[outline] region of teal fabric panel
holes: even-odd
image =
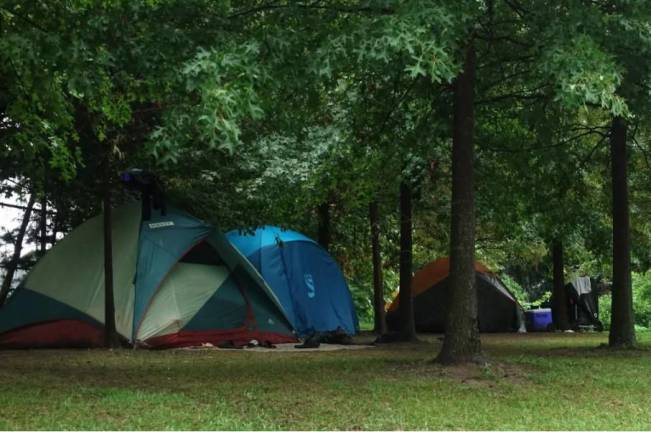
[[[215,229],[208,238],[208,242],[219,252],[220,256],[231,270],[236,281],[250,299],[256,299],[253,305],[256,320],[260,322],[267,322],[259,329],[279,332],[285,334],[293,334],[294,329],[277,297],[253,265],[235,247],[223,234]],[[257,313],[267,318],[259,318]]]
[[[0,333],[26,326],[44,322],[62,320],[77,320],[84,321],[102,328],[103,324],[92,318],[88,315],[72,307],[45,295],[25,288],[19,288],[11,297],[8,301],[0,310]]]
[[[293,328],[283,312],[250,274],[246,270],[243,265],[236,267],[233,271],[233,278],[243,289],[251,305],[256,324],[256,329],[258,330],[290,335],[293,333]]]
[[[152,210],[151,220],[142,221],[140,232],[137,270],[136,274],[133,337],[137,334],[138,327],[153,296],[164,278],[174,265],[195,245],[207,236],[211,230],[210,226],[200,220],[174,208],[169,208],[166,215],[162,215],[159,210]]]

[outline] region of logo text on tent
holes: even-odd
[[[304,280],[307,287],[307,292],[308,298],[314,298],[316,293],[315,292],[315,287],[312,275],[309,273],[305,273],[304,276]]]
[[[148,225],[150,229],[156,229],[165,227],[174,226],[174,222],[172,221],[165,221],[163,222],[149,223]]]

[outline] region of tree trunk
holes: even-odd
[[[47,246],[47,198],[44,192],[41,201],[41,209],[39,226],[40,230],[40,247],[41,257],[45,253]]]
[[[412,278],[412,191],[406,179],[401,181],[400,190],[400,270],[399,281],[400,285],[399,296],[400,332],[400,339],[406,341],[415,340],[416,336],[413,303],[411,280]]]
[[[329,250],[331,239],[331,232],[330,209],[330,204],[327,202],[319,205],[318,210],[319,223],[318,230],[318,242],[324,249]]]
[[[379,211],[377,201],[372,201],[369,206],[369,218],[371,235],[372,255],[373,277],[373,284],[374,324],[374,332],[381,335],[385,334],[387,331],[385,315],[385,307],[384,294],[380,241]]]
[[[114,301],[112,245],[112,220],[111,197],[111,187],[110,174],[107,168],[105,176],[107,175],[103,199],[103,226],[104,248],[105,297],[105,348],[115,348],[119,347],[119,341],[115,325],[115,312]]]
[[[14,246],[14,250],[11,258],[6,268],[5,277],[0,288],[0,306],[3,305],[9,293],[14,276],[19,264],[23,242],[30,220],[33,207],[35,202],[35,194],[32,193],[27,204]]]
[[[569,322],[568,297],[565,289],[564,274],[564,254],[562,241],[557,239],[553,243],[552,250],[553,272],[553,299],[552,303],[553,321],[554,327],[558,330],[566,330],[570,329]]]
[[[610,142],[611,146],[612,184],[613,254],[613,274],[611,322],[609,338],[609,346],[614,347],[631,347],[635,345],[635,334],[632,295],[630,260],[629,208],[628,199],[627,172],[627,156],[626,152],[627,138],[627,125],[624,119],[617,117],[612,121]]]
[[[476,59],[474,44],[471,42],[467,50],[463,71],[456,79],[454,85],[454,104],[453,127],[451,231],[448,312],[446,320],[446,332],[442,348],[437,360],[445,364],[483,361],[479,333],[477,295],[475,283],[475,272],[474,261],[475,239],[473,164],[474,160],[474,94]]]
[[[61,219],[62,217],[60,213],[60,209],[61,205],[58,203],[54,202],[53,208],[57,209],[53,214],[52,229],[52,233],[50,242],[53,247],[57,241],[57,235],[61,228]]]

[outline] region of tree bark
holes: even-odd
[[[411,281],[412,279],[412,190],[407,180],[402,180],[400,187],[400,271],[399,280],[400,284],[399,297],[400,329],[400,339],[407,341],[416,340],[416,335],[412,291]]]
[[[475,237],[473,164],[474,160],[474,94],[476,59],[474,44],[471,42],[467,49],[463,72],[455,79],[454,88],[453,139],[452,152],[452,187],[450,260],[448,310],[446,321],[446,331],[442,348],[436,361],[447,364],[483,361],[479,334],[477,296],[475,281],[475,267],[474,263]]]
[[[380,243],[380,221],[378,205],[377,201],[372,201],[369,206],[369,217],[371,236],[372,255],[373,277],[373,294],[374,316],[374,332],[381,335],[385,334],[387,330],[385,312],[384,289],[383,284],[382,265]]]
[[[324,249],[329,250],[331,239],[331,232],[330,209],[330,204],[326,202],[318,206],[319,225],[318,228],[318,242]]]
[[[633,347],[636,341],[634,323],[630,261],[629,207],[628,198],[627,171],[627,125],[624,119],[617,117],[612,120],[610,141],[611,147],[612,183],[613,255],[613,270],[612,307],[609,343],[610,347]]]
[[[45,192],[41,198],[41,209],[39,226],[40,230],[40,247],[41,257],[45,253],[47,246],[47,198]]]
[[[50,242],[52,246],[56,245],[58,232],[60,231],[61,224],[60,203],[54,203],[53,207],[56,208],[56,212],[53,214],[52,229],[51,241]]]
[[[15,242],[12,256],[6,268],[5,277],[0,288],[0,306],[3,305],[9,293],[14,276],[19,264],[24,239],[31,217],[32,211],[35,201],[35,194],[32,193],[27,204]]]
[[[564,272],[564,253],[562,241],[557,239],[553,243],[552,250],[553,272],[553,299],[552,303],[553,321],[554,327],[558,330],[566,330],[570,329],[569,322],[568,297],[565,289]]]
[[[105,344],[105,348],[115,348],[119,347],[119,339],[116,331],[115,322],[114,291],[113,280],[112,233],[111,185],[109,169],[106,169],[105,174],[106,176],[103,194],[103,227],[104,249],[105,296],[105,322],[104,326]]]

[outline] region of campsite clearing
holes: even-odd
[[[483,335],[484,348],[492,362],[489,367],[444,368],[429,362],[440,348],[438,336],[421,335],[422,343],[389,345],[363,350],[275,353],[210,350],[178,350],[158,351],[136,350],[34,350],[0,351],[0,429],[395,429],[399,428],[422,429],[647,429],[651,428],[651,333],[640,333],[641,349],[634,351],[610,351],[597,347],[608,339],[605,334],[525,334]]]

